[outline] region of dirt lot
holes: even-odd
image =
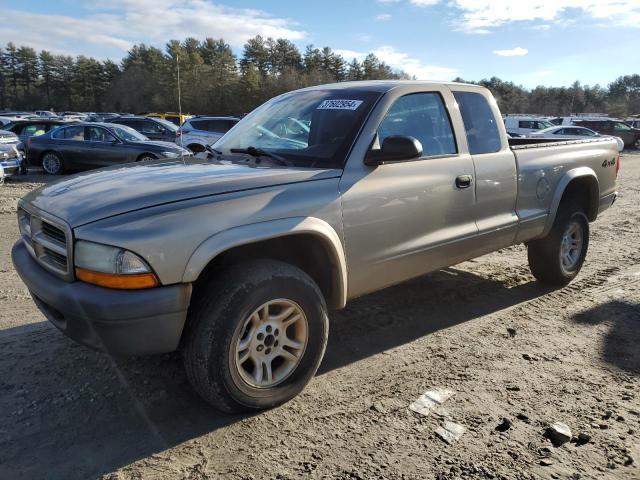
[[[253,416],[224,416],[208,408],[189,387],[177,355],[120,360],[77,346],[44,320],[11,266],[10,247],[17,238],[15,201],[45,178],[34,175],[0,188],[0,478],[64,479],[105,477],[109,479],[300,478],[418,478],[423,479],[492,478],[627,479],[640,477],[640,154],[623,156],[618,203],[592,226],[592,241],[584,270],[572,285],[553,292],[535,283],[527,268],[525,247],[516,246],[361,299],[332,316],[331,342],[320,372],[303,394],[285,406]],[[450,420],[466,427],[460,439],[448,445],[434,432],[447,418],[434,413],[426,417],[408,410],[409,404],[433,386],[456,391],[444,404]],[[570,428],[575,440],[556,448],[544,435],[548,424],[561,421]],[[504,433],[495,429],[507,418]]]

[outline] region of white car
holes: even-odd
[[[55,119],[59,118],[57,114],[54,112],[44,110],[46,111],[36,111],[35,114],[36,116],[45,118],[50,119]]]
[[[505,128],[510,136],[518,136],[527,135],[534,132],[549,128],[555,126],[545,118],[533,116],[507,115],[504,119]]]
[[[586,139],[598,137],[607,137],[585,127],[573,126],[556,126],[548,128],[526,135],[530,138],[566,139],[567,140]],[[621,151],[624,149],[624,141],[618,137],[610,137],[616,139],[618,150]]]
[[[8,124],[22,119],[21,117],[13,116],[0,116],[0,127],[1,127]]]
[[[241,119],[234,117],[196,116],[185,121],[177,132],[176,143],[187,148],[195,153],[204,152],[207,146],[213,145],[217,141]]]

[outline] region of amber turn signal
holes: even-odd
[[[98,272],[76,267],[75,272],[77,278],[82,281],[103,287],[115,289],[139,289],[152,288],[158,286],[159,282],[154,273],[130,274],[115,274]]]

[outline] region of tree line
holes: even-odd
[[[17,46],[11,43],[0,49],[0,110],[21,110],[50,109],[56,111],[114,111],[119,112],[176,111],[178,103],[178,76],[180,76],[182,111],[197,114],[238,114],[250,111],[265,100],[283,92],[307,86],[338,81],[378,79],[410,79],[406,73],[395,70],[371,53],[361,61],[354,59],[350,62],[329,47],[319,48],[309,44],[302,53],[290,40],[255,37],[247,41],[239,59],[225,40],[208,38],[203,41],[193,38],[169,41],[163,50],[143,44],[133,46],[120,63],[83,56],[56,55],[45,50],[38,52],[29,46]],[[504,113],[528,112],[549,115],[562,115],[574,112],[604,112],[619,116],[640,113],[640,75],[634,74],[618,78],[606,87],[581,85],[578,81],[569,87],[537,87],[531,90],[496,77],[475,82],[491,89]]]

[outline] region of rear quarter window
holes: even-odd
[[[473,92],[462,92],[458,91],[453,93],[461,113],[467,137],[470,155],[476,154],[493,153],[498,152],[501,148],[501,139],[495,116],[487,100],[483,95]]]

